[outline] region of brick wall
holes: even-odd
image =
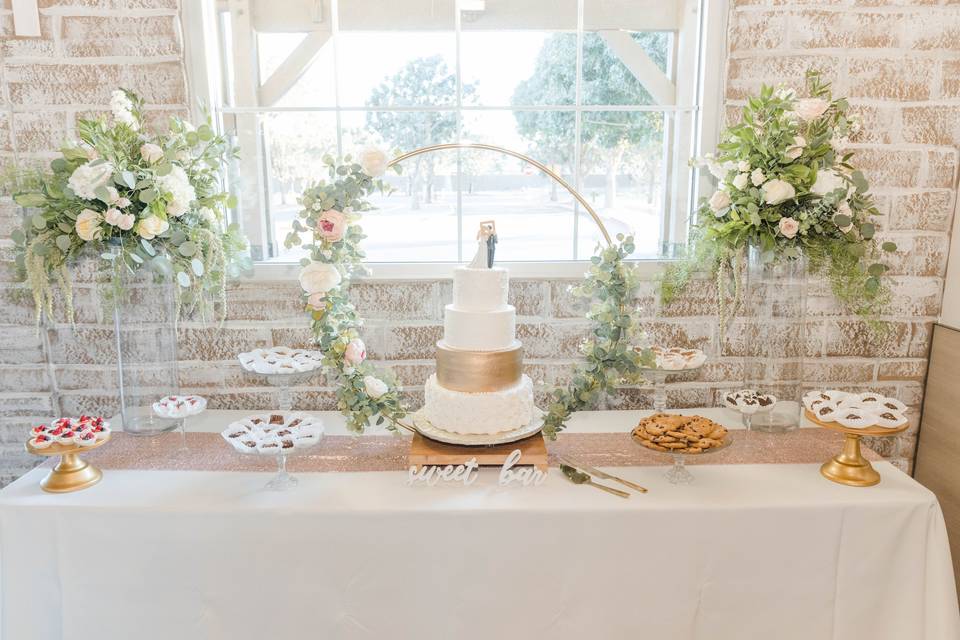
[[[857,147],[858,161],[870,177],[884,214],[881,233],[899,243],[891,278],[896,297],[890,310],[891,332],[877,340],[859,320],[843,314],[821,283],[812,283],[809,302],[806,381],[848,388],[879,390],[902,398],[918,414],[930,328],[939,311],[954,202],[960,115],[960,3],[837,0],[816,4],[798,0],[738,0],[731,2],[726,101],[730,114],[761,82],[797,84],[808,65],[820,67],[863,116],[868,129]],[[175,20],[177,0],[41,0],[44,37],[38,40],[13,39],[8,0],[0,12],[1,92],[0,153],[5,161],[27,162],[48,158],[60,139],[69,135],[77,115],[105,107],[110,89],[121,83],[144,94],[157,114],[184,109],[186,101]],[[96,303],[94,287],[83,273],[77,283],[79,322],[75,330],[61,323],[38,337],[33,329],[30,303],[21,286],[13,283],[8,240],[0,241],[0,297],[0,475],[10,479],[33,463],[19,452],[24,427],[50,416],[55,395],[65,412],[114,410],[114,377],[109,349],[110,329]],[[212,407],[267,408],[275,403],[275,391],[242,372],[233,357],[238,351],[266,345],[307,345],[307,325],[296,303],[296,283],[247,281],[231,288],[229,318],[222,328],[186,323],[181,330],[181,385],[210,397]],[[368,321],[366,336],[372,357],[394,367],[416,403],[422,382],[432,369],[433,344],[441,333],[443,305],[451,298],[450,281],[358,283],[351,294]],[[716,404],[718,391],[736,387],[743,367],[738,353],[743,338],[734,328],[723,345],[717,334],[709,282],[697,281],[682,299],[667,307],[658,306],[652,282],[644,285],[638,305],[655,340],[705,348],[713,358],[700,373],[670,383],[670,400],[675,407]],[[519,312],[519,335],[527,349],[527,370],[536,381],[561,382],[587,328],[578,305],[567,293],[569,281],[529,280],[512,282],[511,297]],[[876,443],[881,452],[904,469],[910,468],[916,425],[905,435]],[[297,391],[297,402],[307,409],[331,408],[333,392],[319,379]],[[609,408],[650,406],[651,391],[626,387],[606,403]],[[0,210],[0,236],[8,236],[17,212],[6,202]]]

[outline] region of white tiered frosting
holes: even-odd
[[[446,389],[437,382],[436,375],[431,375],[425,383],[425,395],[424,416],[435,426],[446,431],[464,434],[489,434],[516,429],[529,424],[533,417],[533,385],[529,376],[523,375],[518,384],[507,389],[488,393],[467,393]]]
[[[444,343],[451,348],[474,351],[494,351],[511,348],[515,339],[515,308],[507,303],[509,279],[507,271],[503,268],[481,269],[459,267],[454,270],[453,303],[445,307],[444,332]]]

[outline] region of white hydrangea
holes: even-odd
[[[171,171],[166,175],[157,177],[155,183],[158,190],[170,196],[167,206],[167,214],[176,217],[186,213],[189,209],[190,203],[196,199],[196,193],[194,188],[190,183],[185,171],[179,165],[173,165]]]
[[[68,180],[68,186],[78,197],[88,200],[97,199],[96,190],[100,187],[110,184],[114,170],[113,164],[106,162],[100,162],[99,164],[85,163],[75,169]]]
[[[115,121],[119,123],[125,124],[135,130],[139,130],[139,124],[134,116],[132,112],[133,104],[123,90],[114,90],[111,96],[110,107]]]

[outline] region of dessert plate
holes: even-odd
[[[488,446],[509,443],[525,439],[541,431],[544,412],[534,407],[532,420],[526,425],[512,430],[490,434],[462,434],[450,432],[437,428],[424,417],[421,410],[409,415],[413,425],[422,436],[442,443],[469,446]]]

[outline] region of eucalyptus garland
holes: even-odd
[[[579,346],[585,362],[578,364],[569,386],[557,386],[550,394],[550,403],[544,419],[543,434],[552,440],[562,430],[573,412],[592,406],[603,393],[612,393],[618,384],[642,382],[641,368],[655,366],[655,358],[649,347],[638,350],[634,347],[640,334],[639,324],[631,312],[638,282],[635,265],[625,262],[635,249],[633,238],[618,234],[616,243],[601,249],[591,260],[591,264],[583,282],[572,289],[573,295],[593,301],[586,317],[593,322],[592,334]]]
[[[372,193],[388,189],[380,178],[387,167],[386,157],[380,150],[368,149],[362,153],[356,162],[347,154],[340,163],[329,155],[322,158],[329,175],[308,186],[298,201],[302,207],[285,242],[286,247],[302,246],[309,254],[301,262],[300,282],[304,307],[310,317],[313,336],[324,356],[323,362],[326,375],[336,384],[337,408],[347,419],[348,428],[359,433],[373,421],[390,429],[400,426],[410,428],[400,421],[406,414],[399,385],[389,372],[379,372],[367,359],[366,348],[360,336],[363,322],[347,293],[352,279],[367,272],[362,264],[365,254],[359,245],[365,236],[360,225],[361,213],[373,208],[367,199]],[[301,234],[309,234],[311,241],[304,243]]]

